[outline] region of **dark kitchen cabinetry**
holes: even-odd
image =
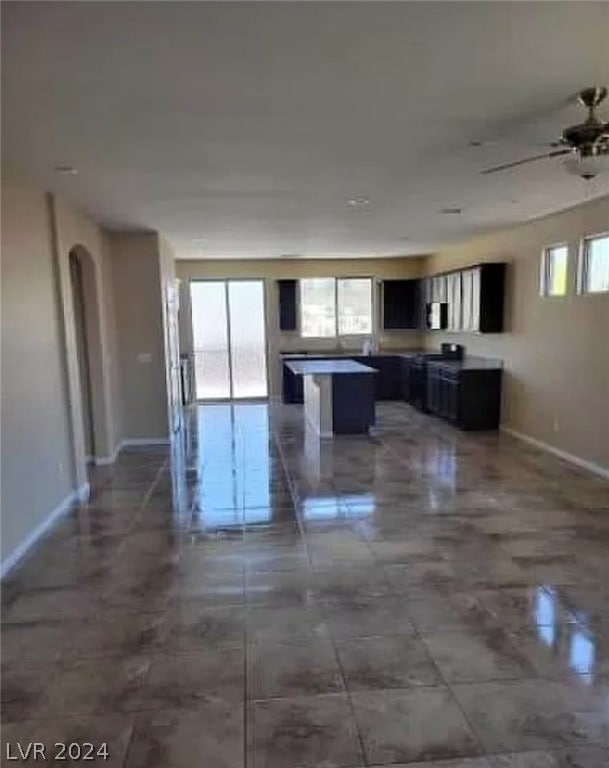
[[[282,364],[282,398],[284,403],[291,404],[304,403],[304,394],[303,377],[295,374],[284,364]],[[304,359],[313,359],[308,357]]]
[[[417,329],[421,327],[421,281],[417,279],[405,279],[403,280],[387,280],[382,282],[382,314],[384,330]]]
[[[401,399],[408,401],[410,400],[410,359],[406,357],[401,357],[399,360],[398,374],[399,380],[399,391]]]
[[[501,396],[501,382],[502,372],[500,368],[471,368],[437,362],[427,365],[426,395],[428,412],[445,419],[461,429],[468,430],[495,430],[499,427]]]
[[[402,399],[399,377],[399,366],[400,362],[399,358],[390,355],[380,356],[371,355],[369,356],[356,356],[352,358],[357,362],[371,367],[377,370],[376,383],[376,400],[389,400]]]
[[[423,285],[424,302],[426,307],[439,302],[446,303],[447,309],[446,330],[461,332],[498,333],[503,331],[504,297],[506,263],[484,263],[469,268],[431,277],[425,279]]]
[[[505,279],[506,263],[488,263],[480,266],[474,278],[474,313],[478,312],[478,325],[477,330],[484,333],[498,333],[503,332]],[[476,284],[479,280],[479,290]]]
[[[405,381],[407,386],[407,394],[406,398],[409,403],[420,410],[425,411],[427,395],[426,390],[426,365],[424,361],[425,360],[418,356],[405,359],[403,364],[407,369],[406,374],[403,374],[403,381]]]
[[[367,363],[378,371],[376,379],[376,396],[378,400],[393,400],[401,398],[398,373],[399,369],[399,362],[398,358],[390,356],[380,356]],[[366,364],[364,360],[361,361]]]
[[[430,366],[427,376],[427,407],[430,412],[455,424],[459,423],[459,378],[457,373],[438,367]]]
[[[404,398],[401,382],[401,366],[403,361],[400,357],[392,355],[352,355],[350,359],[373,368],[377,371],[375,386],[376,390],[375,394],[376,400],[395,400]],[[286,365],[282,363],[282,390],[283,402],[291,404],[302,403],[304,398],[302,376],[295,375]],[[299,359],[313,360],[318,359],[332,359],[332,356],[324,355],[317,357],[313,355],[300,356],[296,354],[289,357],[290,360]],[[344,359],[344,355],[338,355],[339,359]]]
[[[278,285],[279,317],[279,326],[282,331],[297,331],[297,281],[292,279],[283,279],[277,281]]]

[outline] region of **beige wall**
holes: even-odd
[[[427,259],[425,270],[429,274],[485,261],[509,261],[506,295],[507,333],[491,335],[430,332],[425,335],[426,346],[436,347],[443,341],[456,341],[466,345],[468,353],[503,358],[505,365],[502,423],[506,426],[601,467],[609,468],[609,294],[576,295],[576,283],[578,246],[581,236],[609,231],[609,197],[601,199],[528,224],[488,235],[446,249]],[[570,248],[570,265],[567,297],[562,298],[542,298],[539,293],[540,254],[545,246],[568,241]]]
[[[54,254],[52,212],[44,192],[12,184],[2,188],[2,374],[1,496],[2,502],[2,560],[15,549],[75,487],[75,473],[64,353],[63,324]]]
[[[422,274],[423,262],[422,257],[380,259],[352,259],[289,260],[283,259],[255,260],[185,260],[176,262],[177,275],[180,280],[180,338],[182,351],[190,353],[192,349],[192,336],[189,283],[194,279],[259,278],[265,280],[266,319],[270,393],[277,396],[281,391],[281,373],[278,355],[280,351],[301,350],[327,350],[336,349],[336,339],[303,340],[297,332],[281,332],[279,328],[277,279],[335,276],[340,277],[374,277],[377,282],[383,279],[417,277]],[[397,331],[381,333],[379,340],[382,347],[406,349],[421,346],[421,336],[419,332]],[[361,338],[344,339],[344,348],[361,349]],[[380,288],[375,285],[373,311],[378,319],[380,305],[378,299]]]
[[[120,403],[123,438],[130,441],[167,440],[169,435],[165,359],[165,348],[161,286],[162,281],[158,234],[152,233],[117,233],[109,235],[109,243],[112,256],[112,267],[114,302],[121,374]]]
[[[85,487],[87,479],[82,412],[82,383],[79,375],[72,286],[70,281],[69,254],[74,248],[84,266],[87,331],[91,369],[96,458],[111,462],[122,439],[167,438],[167,410],[161,294],[160,240],[156,234],[109,236],[82,214],[44,191],[12,182],[2,186],[2,432],[1,436],[2,564],[76,491]],[[139,351],[152,353],[151,365],[136,363]],[[163,273],[170,275],[172,260],[165,246]]]

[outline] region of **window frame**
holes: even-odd
[[[603,296],[609,293],[609,289],[598,291],[593,291],[587,290],[586,285],[588,273],[588,257],[586,245],[589,241],[600,239],[609,239],[609,230],[582,236],[579,243],[578,262],[577,291],[580,296]]]
[[[374,290],[375,281],[373,276],[363,275],[346,275],[338,277],[334,276],[302,277],[298,279],[298,297],[299,311],[298,315],[299,327],[299,334],[301,339],[316,340],[360,338],[371,337],[375,332],[375,313]],[[310,280],[313,279],[330,279],[334,281],[334,334],[331,336],[305,336],[303,333],[303,310],[304,304],[302,298],[302,285],[304,280]],[[370,332],[360,333],[353,333],[343,334],[339,333],[339,316],[338,287],[339,281],[346,281],[348,280],[368,280],[370,288],[370,310],[371,328]]]
[[[570,246],[568,241],[559,241],[543,247],[541,256],[539,293],[541,297],[549,299],[560,300],[566,298],[569,288],[569,266],[571,251]],[[551,251],[566,248],[566,264],[565,287],[564,293],[550,293],[550,279]]]

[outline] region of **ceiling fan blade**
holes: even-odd
[[[525,164],[537,161],[543,159],[547,159],[571,153],[572,149],[561,149],[552,152],[535,155],[516,161],[485,169],[480,172],[484,175],[490,174],[505,170]]]

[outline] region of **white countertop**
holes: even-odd
[[[336,359],[334,360],[302,360],[286,361],[285,364],[295,375],[329,375],[352,374],[376,374],[378,370],[349,359]]]

